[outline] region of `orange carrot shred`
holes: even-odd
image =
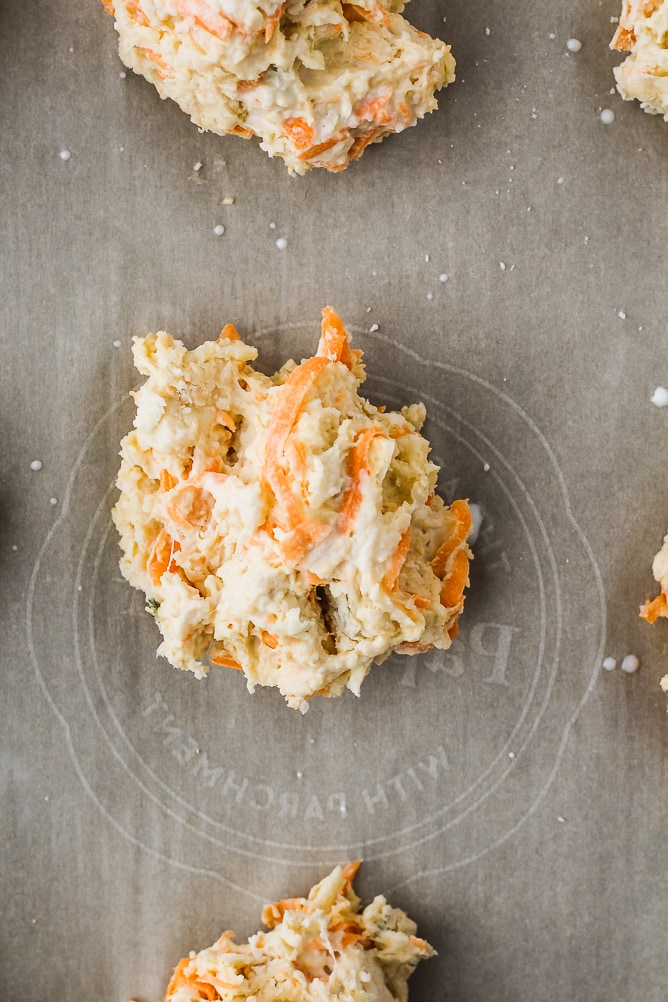
[[[648,601],[641,607],[640,616],[646,621],[651,624],[655,622],[657,618],[661,617],[668,616],[668,599],[665,593],[661,592],[655,599]]]
[[[446,608],[452,608],[457,606],[461,599],[463,591],[467,584],[468,580],[468,574],[469,560],[468,555],[465,550],[460,550],[455,555],[452,567],[443,583],[441,591],[441,604]]]
[[[312,146],[315,136],[315,131],[311,125],[303,118],[291,118],[286,119],[283,124],[284,130],[297,149],[302,150],[306,149]]]
[[[224,653],[220,653],[218,654],[210,655],[210,661],[214,664],[225,667],[228,667],[237,670],[243,670],[241,664],[234,658]]]
[[[174,571],[176,566],[172,558],[174,553],[180,550],[180,543],[172,538],[163,526],[157,536],[147,562],[147,570],[152,582],[155,586],[159,585],[163,575],[167,570]]]
[[[271,634],[267,631],[262,631],[261,636],[262,641],[268,648],[275,649],[278,645],[279,641],[277,636]]]
[[[281,540],[280,545],[281,554],[285,563],[289,567],[294,567],[315,546],[331,532],[331,527],[328,523],[313,521],[303,521],[298,525],[285,537]]]
[[[285,11],[287,6],[287,0],[285,0],[274,13],[266,19],[265,26],[265,44],[267,44],[271,41],[274,31]]]
[[[162,469],[160,473],[160,491],[166,492],[172,489],[177,483],[177,479],[165,469]]]
[[[396,550],[390,559],[387,569],[383,578],[383,583],[388,590],[393,590],[397,583],[401,569],[405,561],[410,547],[411,535],[411,528],[410,525],[402,535]]]
[[[431,568],[439,579],[444,576],[449,558],[456,549],[464,543],[470,532],[472,520],[468,502],[464,500],[454,500],[450,507],[450,512],[456,517],[456,525],[454,531],[443,543],[431,562]]]
[[[372,441],[377,436],[384,437],[379,428],[372,426],[366,428],[359,433],[349,453],[348,472],[350,483],[344,495],[341,505],[339,519],[339,528],[341,532],[350,532],[362,499],[361,474],[365,471],[369,474],[370,450]]]
[[[233,324],[227,323],[222,329],[217,340],[220,341],[224,340],[235,341],[240,340],[240,336],[237,330]]]

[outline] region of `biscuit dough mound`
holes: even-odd
[[[359,864],[353,863],[335,869],[303,898],[291,898],[265,906],[261,920],[271,931],[258,933],[243,944],[234,943],[232,932],[225,931],[213,946],[180,961],[168,986],[165,1002],[199,1002],[203,999],[236,1002],[249,999],[265,1002],[405,1002],[408,997],[407,980],[420,960],[434,955],[433,947],[415,935],[417,926],[402,910],[391,907],[383,896],[377,896],[363,911],[351,883]]]
[[[661,587],[660,593],[653,600],[645,602],[640,611],[641,617],[651,624],[661,617],[668,617],[668,535],[665,536],[662,547],[654,558],[652,569],[654,577]],[[661,679],[661,688],[668,693],[668,674]]]
[[[122,463],[116,484],[122,493],[113,511],[123,553],[120,569],[130,583],[144,592],[164,639],[157,651],[176,666],[204,676],[210,663],[244,670],[250,692],[258,685],[278,687],[290,706],[306,711],[309,696],[338,696],[346,686],[357,694],[372,662],[382,663],[393,650],[411,654],[452,645],[468,579],[470,514],[466,500],[448,506],[434,493],[438,468],[428,460],[429,445],[419,432],[426,412],[420,403],[386,413],[357,394],[364,375],[360,351],[351,350],[347,331],[333,309],[325,307],[318,353],[296,365],[292,360],[270,377],[251,367],[258,351],[242,342],[231,324],[217,338],[190,351],[164,331],[133,340],[134,361],[147,380],[134,396],[137,406],[134,428],[121,443]]]
[[[611,43],[612,48],[631,52],[626,60],[614,70],[618,90],[625,100],[639,100],[643,109],[649,113],[662,115],[668,121],[668,2],[664,0],[625,0],[618,28]]]
[[[282,156],[291,172],[302,174],[315,165],[338,172],[360,157],[366,147],[392,132],[400,132],[437,107],[434,92],[454,80],[454,62],[448,46],[411,26],[401,15],[402,0],[358,0],[354,3],[325,0],[106,0],[105,7],[115,18],[122,62],[154,84],[162,98],[172,98],[198,127],[223,135],[260,136],[262,148],[271,156]]]

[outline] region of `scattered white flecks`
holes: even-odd
[[[532,210],[532,206],[530,205],[528,206],[527,207],[527,212],[531,212]]]
[[[314,744],[315,742],[315,738],[311,736],[310,738],[309,736],[309,742],[310,744]]]
[[[579,39],[572,37],[567,40],[566,45],[567,50],[572,53],[578,53],[582,48],[582,43]]]
[[[508,758],[512,760],[513,760],[516,758],[516,754],[514,752],[510,751],[509,753],[508,751]]]
[[[119,146],[119,152],[121,153],[125,152],[125,147],[123,146]]]
[[[119,78],[123,80],[126,79],[127,75],[127,73],[123,70],[119,72]]]
[[[429,263],[430,261],[430,255],[425,253],[424,258],[425,263]]]
[[[197,161],[193,166],[193,170],[194,172],[198,172],[202,169],[203,165],[202,161]]]
[[[590,236],[586,235],[584,237],[584,243],[586,246],[589,242],[589,237]]]
[[[300,769],[296,773],[296,775],[298,779],[302,779],[304,774],[303,773]]]
[[[345,804],[346,803],[341,803],[339,809],[341,816],[345,817],[347,814],[347,808]]]
[[[438,165],[442,165],[443,162],[442,159],[438,159],[437,162]]]
[[[66,162],[71,159],[71,152],[66,149],[61,149],[59,153],[59,157],[61,161]]]
[[[556,34],[552,32],[550,32],[548,36],[550,40],[554,40],[556,38]]]
[[[75,53],[74,52],[74,48],[75,47],[71,46],[68,48],[68,52],[71,54]]]
[[[641,332],[643,331],[643,327],[641,324],[638,328],[638,331]]]
[[[433,292],[428,292],[426,295],[426,299],[431,302],[434,298],[434,296]]]
[[[486,36],[490,36],[491,34],[491,29],[488,27],[486,27],[485,30],[485,34]]]
[[[113,341],[113,347],[116,348],[120,348],[122,345],[122,341],[117,339]]]
[[[13,544],[11,548],[14,552],[18,551],[18,546],[15,544]]]
[[[233,205],[235,201],[234,197],[230,195],[226,195],[222,200],[222,205],[227,206]]]
[[[224,225],[220,224],[216,224],[213,229],[214,234],[217,236],[221,236],[225,233],[225,229]]]
[[[472,502],[469,505],[469,509],[471,514],[472,524],[466,541],[471,545],[474,545],[478,538],[479,533],[484,517],[481,506],[478,503]]]
[[[36,925],[37,923],[37,919],[35,918],[34,917],[31,921],[32,925]]]
[[[487,473],[488,472],[490,471],[490,464],[487,462],[486,461],[483,465],[483,472]]]
[[[622,320],[626,320],[627,316],[625,312],[626,311],[621,310],[617,312],[617,316]]]
[[[276,223],[274,222],[270,222],[269,224],[269,228],[273,230],[277,229],[276,228]]]
[[[601,122],[605,125],[609,125],[613,123],[615,119],[615,115],[613,111],[609,107],[601,110],[600,114],[600,118]]]
[[[371,974],[366,971],[361,971],[359,974],[359,978],[362,983],[369,983],[371,980]],[[445,17],[443,20],[445,21]]]
[[[47,802],[49,802],[49,795],[45,795],[44,797],[44,801]]]
[[[613,24],[619,23],[619,17],[615,16],[611,16],[610,19],[610,23],[615,23]]]
[[[52,506],[56,506],[58,503],[58,499],[55,497],[51,497],[49,500],[49,504]]]
[[[654,391],[651,398],[651,401],[656,407],[661,408],[668,406],[668,389],[662,386],[658,386]]]
[[[617,662],[615,658],[609,656],[605,658],[602,662],[602,667],[607,671],[613,671],[617,666]]]
[[[371,271],[372,277],[377,277],[377,271],[375,270]]]
[[[445,284],[449,279],[449,275],[447,273],[443,273],[439,275],[439,281],[441,284]]]
[[[284,237],[279,237],[276,241],[276,247],[281,251],[286,249],[288,245],[288,240]]]
[[[561,185],[564,183],[564,179],[565,180],[563,176],[561,176],[557,178],[557,184]]]
[[[43,463],[40,459],[36,459],[30,462],[30,469],[35,472],[40,471],[43,467]]]
[[[506,269],[506,265],[502,260],[501,262],[500,260],[499,265],[501,271],[505,271]]]
[[[559,823],[565,823],[565,818],[562,816],[558,816],[557,819]]]
[[[368,313],[372,312],[372,308],[373,307],[369,306],[367,307],[366,308],[366,312]]]
[[[370,333],[374,333],[378,331],[380,326],[376,323],[374,323],[370,326],[369,331]]]
[[[531,113],[531,117],[533,120],[537,119],[537,112],[536,108],[533,108]]]
[[[624,657],[621,663],[621,670],[629,674],[635,673],[640,666],[640,661],[638,657],[632,654],[631,654]]]

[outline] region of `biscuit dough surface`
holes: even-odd
[[[395,0],[358,0],[355,4],[329,0],[143,0],[106,0],[105,7],[114,17],[123,63],[152,82],[162,97],[173,99],[198,127],[223,135],[259,136],[264,151],[283,158],[292,173],[302,174],[315,165],[338,172],[360,157],[366,147],[393,132],[403,131],[436,107],[435,91],[453,81],[455,65],[448,46],[411,26],[400,14],[404,4]]]
[[[668,121],[668,2],[664,0],[625,0],[618,27],[611,44],[612,48],[631,52],[625,61],[614,70],[618,90],[625,100],[638,99],[646,112],[661,115]]]
[[[121,443],[120,496],[112,514],[120,536],[122,574],[144,593],[164,639],[157,651],[177,667],[205,675],[210,663],[244,670],[250,691],[257,685],[277,686],[290,705],[306,711],[308,698],[316,694],[338,696],[346,686],[356,694],[373,661],[380,664],[393,650],[411,654],[452,645],[468,579],[470,514],[466,500],[447,507],[435,493],[437,467],[428,460],[429,444],[419,431],[425,415],[420,403],[385,413],[357,393],[364,376],[360,352],[351,349],[346,328],[332,308],[324,308],[318,353],[297,365],[291,361],[270,377],[249,365],[258,354],[227,324],[219,337],[190,351],[164,331],[133,340],[135,365],[148,378],[136,394],[134,428]]]
[[[664,617],[668,618],[668,535],[665,536],[662,547],[654,558],[652,568],[655,580],[659,583],[661,590],[658,596],[642,605],[640,613],[641,617],[650,623],[654,623],[658,618]],[[661,679],[661,688],[668,693],[668,674]]]
[[[249,999],[267,1002],[407,1002],[407,981],[419,960],[435,955],[428,942],[417,937],[415,923],[400,909],[392,908],[383,896],[377,896],[363,911],[351,883],[359,864],[353,863],[335,869],[303,898],[286,899],[264,907],[262,921],[271,931],[258,933],[243,944],[234,943],[232,932],[224,932],[213,946],[179,961],[167,990],[165,1002],[199,1002],[203,999],[239,1002]]]

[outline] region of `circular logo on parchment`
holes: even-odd
[[[364,391],[373,400],[395,408],[422,398],[429,414],[425,431],[440,467],[439,490],[446,500],[464,496],[480,505],[483,517],[460,634],[450,651],[393,657],[370,673],[357,700],[350,692],[335,700],[315,699],[305,717],[287,708],[276,690],[259,690],[251,697],[240,674],[218,669],[202,682],[154,657],[160,636],[139,595],[123,580],[118,569],[119,550],[109,511],[115,500],[116,445],[132,423],[133,404],[123,399],[95,427],[75,463],[61,515],[45,542],[33,572],[28,605],[29,643],[40,681],[64,728],[81,781],[112,823],[151,852],[176,863],[233,875],[235,856],[319,866],[347,858],[409,860],[427,873],[466,865],[509,838],[542,801],[557,770],[570,729],[591,688],[603,649],[605,608],[599,573],[588,544],[571,515],[566,488],[550,447],[535,424],[508,395],[469,372],[421,359],[415,352],[380,336],[356,332],[370,375]],[[263,368],[312,353],[317,328],[309,322],[259,336]]]

